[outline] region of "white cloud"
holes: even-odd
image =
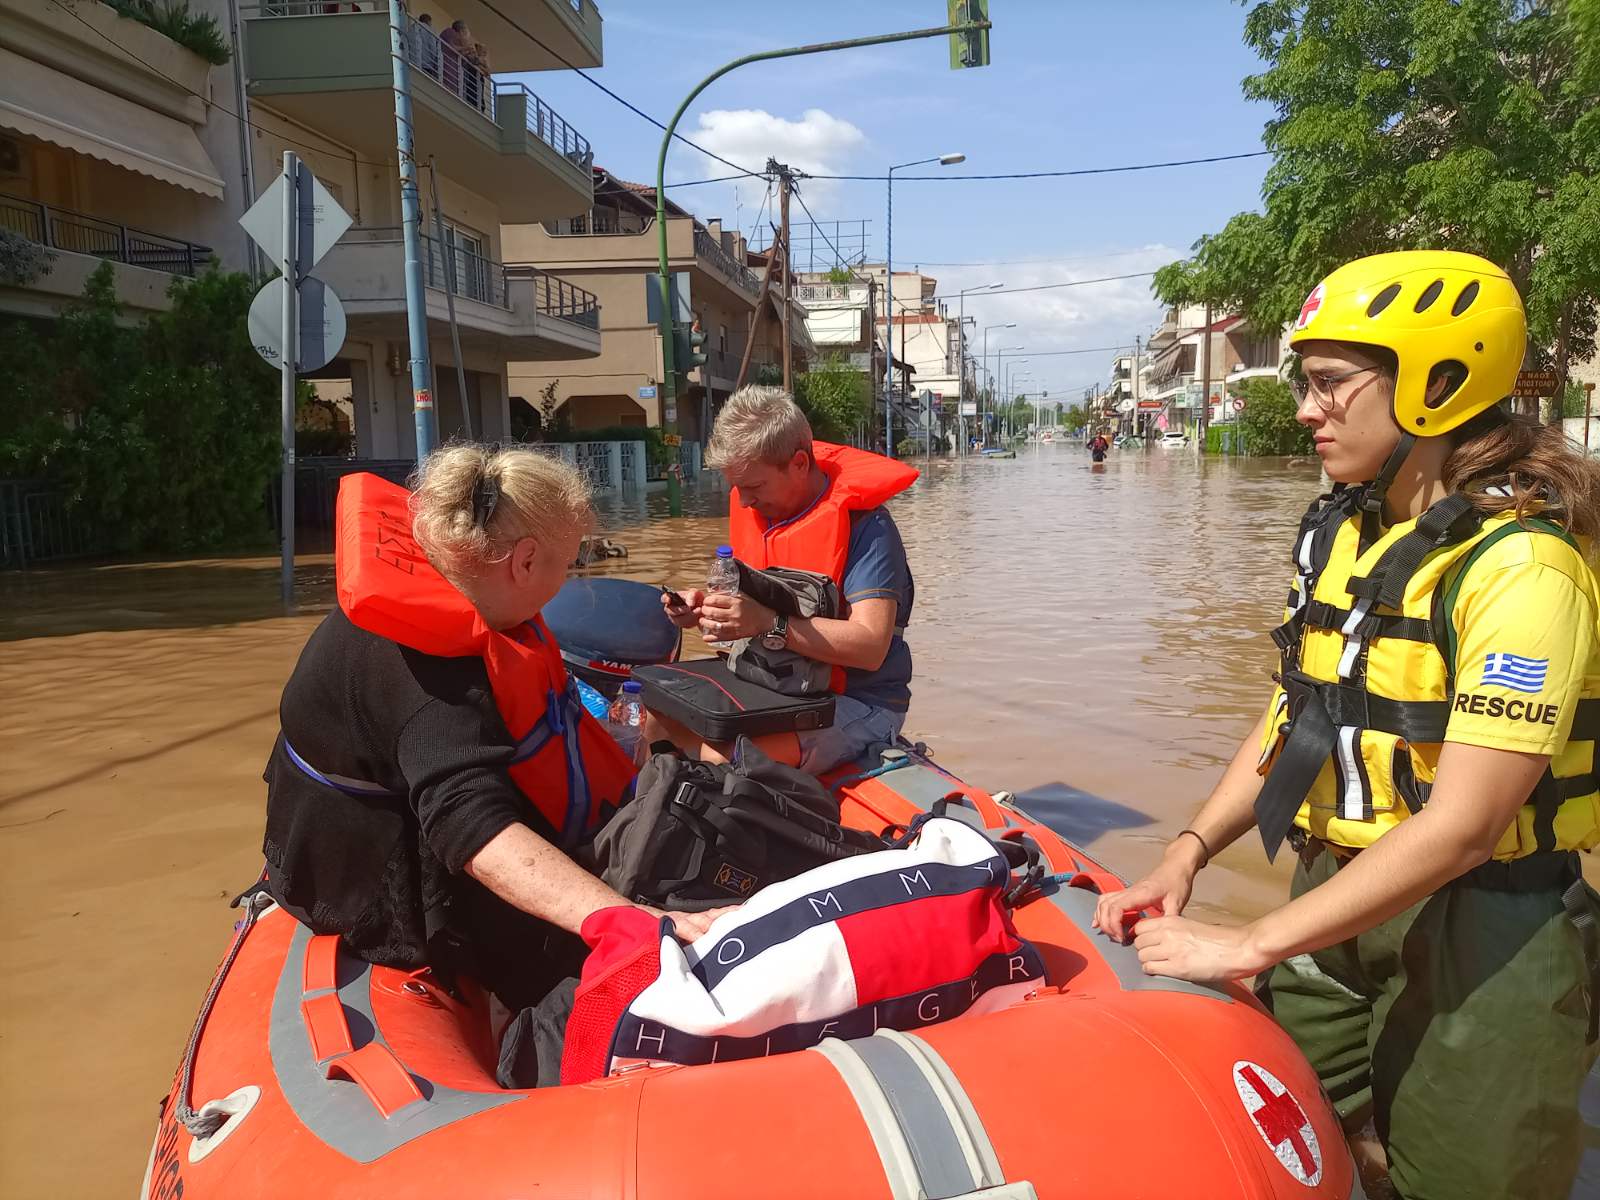
[[[858,127],[819,108],[806,109],[796,121],[760,109],[714,110],[699,114],[697,127],[686,135],[698,145],[753,171],[763,170],[769,156],[804,174],[842,174],[868,140]],[[730,167],[705,155],[689,154],[673,174],[679,179],[714,177],[730,173]],[[734,185],[747,229],[768,188],[764,180],[750,179]],[[828,180],[815,180],[801,184],[808,204],[815,211],[830,198],[832,187]]]
[[[1155,244],[1133,252],[1112,252],[1101,258],[988,266],[926,267],[923,272],[939,279],[939,295],[954,297],[959,290],[998,281],[1005,283],[1005,291],[968,293],[965,313],[978,318],[972,343],[975,354],[982,354],[982,328],[1015,321],[1015,329],[993,329],[988,336],[992,367],[995,348],[1021,346],[1026,349],[1006,358],[1030,360],[1014,372],[1033,376],[1016,390],[1044,390],[1074,401],[1087,383],[1108,381],[1112,351],[1078,354],[1031,354],[1037,352],[1131,345],[1136,334],[1146,338],[1162,316],[1162,306],[1151,296],[1149,275],[1032,292],[1014,289],[1147,272],[1183,256],[1180,250]],[[955,316],[960,305],[953,298],[947,302],[948,311]]]

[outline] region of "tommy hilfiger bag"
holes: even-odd
[[[1014,930],[1009,908],[1032,880],[1013,877],[1005,848],[958,819],[931,816],[913,827],[902,847],[836,861],[763,890],[689,946],[676,939],[670,920],[656,920],[637,908],[610,908],[592,914],[580,931],[591,947],[567,1028],[561,1083],[582,1083],[643,1063],[703,1064],[800,1050],[830,1039],[867,1036],[880,1028],[911,1030],[960,1016],[994,1011],[1018,1002],[1044,983],[1041,955]]]

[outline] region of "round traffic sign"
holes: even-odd
[[[1243,411],[1246,405],[1244,398],[1240,397],[1236,397],[1231,400],[1233,410],[1235,413]]]
[[[298,290],[298,316],[299,334],[296,361],[296,372],[316,371],[337,356],[346,336],[346,318],[342,304],[336,294],[320,280],[308,275],[300,284]],[[280,276],[266,283],[256,295],[248,313],[247,326],[252,344],[260,356],[272,367],[282,366],[283,347],[282,312],[284,279]]]

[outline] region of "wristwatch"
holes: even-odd
[[[788,617],[779,613],[775,618],[774,628],[760,637],[761,643],[764,648],[775,651],[786,649],[788,638]]]

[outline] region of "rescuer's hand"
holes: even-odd
[[[1171,842],[1160,864],[1145,877],[1124,890],[1103,895],[1098,902],[1092,924],[1100,931],[1121,941],[1130,940],[1124,919],[1140,910],[1154,908],[1166,916],[1180,916],[1189,901],[1194,878],[1203,862],[1203,849],[1194,837],[1180,837]]]
[[[1217,926],[1175,916],[1145,918],[1134,926],[1134,943],[1146,974],[1173,977],[1200,983],[1220,983],[1255,975],[1274,965],[1273,959],[1257,947],[1251,926]]]

